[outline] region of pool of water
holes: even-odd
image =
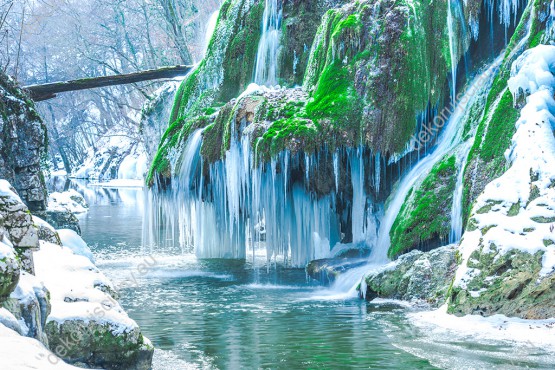
[[[476,343],[470,338],[458,338],[456,333],[430,334],[412,326],[405,314],[412,309],[390,303],[370,304],[355,298],[338,297],[337,293],[308,281],[303,269],[261,268],[261,263],[229,260],[198,260],[194,255],[181,253],[179,248],[146,252],[141,246],[142,208],[143,195],[141,189],[96,189],[75,183],[71,184],[84,193],[90,205],[89,212],[80,216],[82,234],[93,250],[98,267],[115,283],[121,296],[120,302],[156,347],[154,365],[155,370],[192,369],[230,369],[255,368],[274,369],[405,368],[418,369],[441,368],[553,368],[552,358],[537,348],[523,352],[520,345],[509,343]]]

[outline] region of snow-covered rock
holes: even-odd
[[[513,65],[508,85],[517,102],[527,98],[516,127],[511,146],[505,154],[510,167],[503,175],[488,184],[475,203],[466,232],[460,245],[462,264],[457,272],[451,296],[449,312],[459,315],[472,314],[490,315],[501,314],[529,319],[544,319],[555,317],[555,217],[555,139],[553,132],[555,125],[555,46],[540,45],[523,53]]]
[[[37,216],[33,216],[33,223],[37,226],[38,230],[39,239],[45,241],[55,244],[62,245],[59,235],[55,228],[45,221]]]
[[[378,298],[383,298],[410,301],[418,304],[423,303],[437,307],[445,303],[448,291],[456,270],[456,249],[454,245],[450,245],[432,250],[426,253],[416,250],[407,253],[380,269],[367,274],[363,279],[359,288],[359,293],[364,299],[371,300]]]
[[[24,269],[29,272],[33,273],[32,251],[38,248],[39,244],[38,231],[37,227],[33,223],[32,217],[27,207],[16,193],[14,188],[5,180],[0,180],[0,241],[4,241],[15,249]]]
[[[52,310],[47,320],[46,329],[50,348],[58,355],[71,363],[84,363],[90,366],[113,368],[123,368],[130,367],[141,369],[149,369],[153,349],[148,339],[143,337],[137,324],[130,318],[114,298],[115,292],[111,283],[91,262],[88,258],[74,254],[70,249],[46,242],[41,242],[41,250],[35,254],[36,275],[42,281],[51,293]]]
[[[79,213],[83,213],[88,211],[88,205],[86,201],[82,195],[74,189],[71,189],[64,192],[55,192],[50,194],[49,197],[48,209],[55,211],[69,211],[77,214]]]
[[[50,312],[49,292],[41,282],[34,276],[25,272],[22,272],[16,288],[4,304],[4,307],[9,310],[20,323],[21,330],[21,334],[38,340],[48,346],[48,340],[44,330],[47,316]]]

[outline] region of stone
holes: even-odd
[[[64,322],[49,321],[46,326],[46,330],[49,340],[49,347],[54,353],[69,363],[78,364],[85,364],[90,367],[109,369],[125,369],[150,370],[153,352],[153,346],[140,332],[138,327],[134,330],[121,332],[118,328],[109,324],[93,320],[69,320]]]
[[[46,152],[46,127],[36,111],[33,103],[13,80],[4,74],[0,73],[0,135],[0,178],[5,179],[12,183],[23,201],[32,212],[46,209],[47,195],[45,180],[41,170],[40,161],[42,157]]]
[[[20,267],[16,255],[16,253],[12,246],[0,241],[0,307],[15,289],[18,283],[20,275]]]
[[[16,194],[16,190],[5,180],[0,180],[0,240],[7,240],[17,253],[21,263],[21,267],[26,271],[33,273],[32,251],[39,249],[39,241],[38,230],[33,221],[31,214],[29,210],[20,197]]]
[[[378,298],[396,299],[409,301],[434,307],[438,307],[445,303],[449,289],[455,275],[457,264],[456,247],[451,245],[438,248],[426,253],[415,250],[404,255],[377,271],[372,272],[365,276],[359,288],[359,294],[367,300]]]
[[[35,277],[25,272],[22,272],[18,285],[4,304],[5,308],[12,313],[19,322],[23,322],[24,326],[21,334],[38,340],[48,347],[48,340],[44,330],[47,317],[51,311],[51,307],[49,299],[50,293],[42,283]]]

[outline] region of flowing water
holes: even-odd
[[[273,86],[277,85],[278,72],[277,67],[278,63],[277,59],[279,50],[280,30],[282,17],[281,0],[265,0],[265,8],[263,16],[262,32],[258,48],[255,72],[254,81],[256,84],[264,86]]]
[[[98,266],[119,288],[122,304],[132,318],[136,320],[156,347],[154,363],[154,370],[267,368],[276,369],[325,368],[409,368],[413,369],[452,368],[456,369],[479,368],[515,369],[519,367],[549,368],[549,360],[537,349],[525,356],[519,346],[510,343],[488,342],[479,343],[472,338],[457,337],[455,333],[416,329],[406,315],[411,309],[386,302],[370,304],[356,298],[341,296],[307,281],[304,270],[282,268],[253,270],[251,263],[237,260],[199,260],[192,254],[182,254],[179,247],[159,249],[152,255],[146,255],[141,247],[142,209],[142,189],[104,189],[79,186],[78,190],[84,193],[90,205],[90,212],[80,216],[84,239],[92,246]],[[146,274],[141,275],[138,270],[147,261],[151,266]]]

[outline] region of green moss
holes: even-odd
[[[325,69],[322,74],[317,88],[313,95],[313,100],[307,104],[306,109],[308,116],[316,120],[330,119],[333,125],[352,128],[359,130],[360,128],[362,109],[362,103],[360,98],[355,90],[352,77],[349,68],[336,61]]]
[[[388,257],[393,258],[423,245],[430,246],[441,246],[437,242],[447,237],[450,231],[450,213],[455,185],[456,171],[456,159],[454,155],[445,158],[434,166],[422,183],[411,190],[390,231],[391,246],[388,252]]]

